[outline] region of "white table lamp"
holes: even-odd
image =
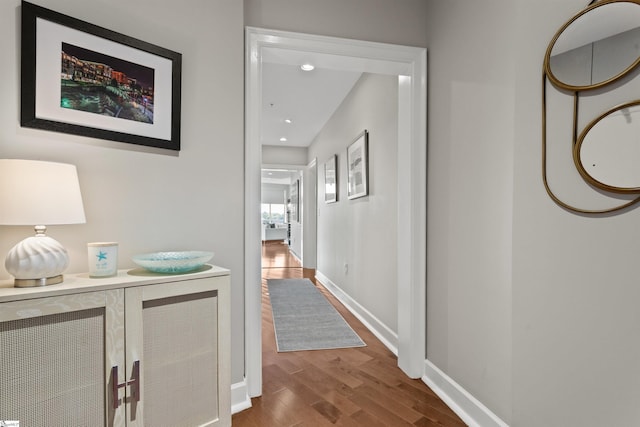
[[[74,165],[41,161],[10,159],[0,159],[0,225],[34,225],[36,234],[18,243],[7,255],[5,262],[6,270],[15,277],[14,286],[21,287],[44,286],[63,282],[62,272],[67,268],[69,261],[66,249],[58,242],[45,234],[47,225],[77,224],[86,222],[76,167]]]

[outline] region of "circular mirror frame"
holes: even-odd
[[[640,0],[602,0],[590,5],[562,26],[554,36],[549,44],[544,57],[544,71],[552,84],[557,87],[562,89],[576,92],[596,89],[609,84],[623,77],[640,64],[640,56],[628,67],[618,74],[604,81],[589,85],[570,85],[557,78],[552,72],[550,63],[551,53],[557,41],[566,29],[584,15],[598,8],[614,3],[629,3],[634,4],[640,7]]]
[[[573,148],[573,157],[575,165],[582,177],[590,184],[603,190],[621,194],[636,194],[640,193],[640,187],[618,187],[606,184],[596,179],[587,172],[583,165],[580,152],[584,141],[590,130],[602,120],[614,112],[619,111],[625,108],[635,107],[640,105],[640,100],[635,100],[612,108],[605,112],[589,123],[579,136],[577,141]]]

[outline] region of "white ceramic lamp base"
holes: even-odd
[[[62,272],[68,267],[69,261],[68,255],[66,249],[58,242],[54,239],[40,232],[35,236],[29,237],[20,242],[10,250],[6,257],[5,264],[6,270],[15,277],[14,287],[29,287],[51,285],[63,282]]]

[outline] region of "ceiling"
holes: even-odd
[[[320,56],[311,55],[302,57],[299,52],[280,53],[276,54],[267,54],[263,60],[262,77],[262,108],[260,141],[262,145],[286,147],[308,147],[351,90],[363,72],[342,70],[336,61],[328,61]],[[289,184],[298,171],[278,169],[262,169],[262,183]],[[303,71],[300,67],[304,63],[318,64],[312,71]],[[280,139],[286,137],[286,142]]]
[[[262,169],[262,177],[261,182],[264,184],[271,184],[290,185],[298,175],[299,171],[295,170],[279,169]]]
[[[312,71],[303,71],[300,67],[303,63],[281,63],[285,60],[280,57],[273,57],[268,61],[263,61],[262,75],[263,81],[261,131],[261,145],[308,147],[344,99],[360,76],[362,72],[325,68],[318,66]],[[315,63],[311,56],[304,62]],[[287,118],[292,123],[286,123]],[[284,142],[280,138],[287,138]]]

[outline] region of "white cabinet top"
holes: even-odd
[[[61,284],[24,288],[13,288],[13,279],[0,281],[0,303],[5,302],[44,297],[73,294],[118,288],[122,288],[152,284],[176,282],[176,286],[180,286],[180,282],[208,277],[225,276],[230,275],[230,270],[212,265],[205,265],[193,272],[181,274],[159,274],[140,268],[124,270],[119,270],[116,276],[101,278],[92,278],[86,273],[64,275],[64,280]]]

